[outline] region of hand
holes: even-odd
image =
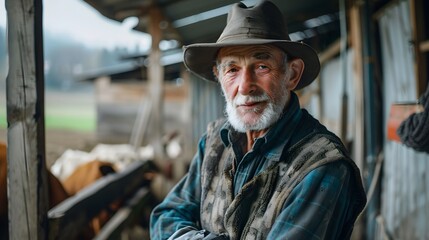
[[[172,239],[179,240],[226,240],[230,239],[224,234],[220,234],[220,235],[213,233],[210,232],[206,230],[197,230],[191,227],[185,227],[181,229],[180,229],[173,234],[169,239],[170,240],[174,240]]]
[[[203,240],[227,240],[230,238],[225,235],[226,234],[221,234],[219,235],[212,233],[210,233],[204,237]]]

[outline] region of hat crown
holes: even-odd
[[[248,38],[257,39],[267,39],[290,40],[284,18],[280,10],[271,1],[263,1],[258,4],[249,8],[243,3],[238,3],[233,6],[228,14],[227,20],[227,24],[222,33],[217,41],[217,43],[232,41],[238,39],[244,39]]]

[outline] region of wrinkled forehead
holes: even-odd
[[[226,58],[247,58],[251,59],[264,60],[275,59],[275,60],[279,59],[285,55],[285,52],[279,48],[273,45],[251,45],[247,46],[234,46],[224,47],[219,50],[217,57],[217,62],[221,61]]]

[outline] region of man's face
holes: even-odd
[[[225,96],[226,102],[226,110],[229,122],[237,131],[244,132],[251,130],[261,130],[266,129],[276,122],[280,117],[290,96],[290,90],[288,86],[289,77],[287,73],[286,58],[284,52],[276,47],[268,45],[255,45],[253,46],[242,46],[222,48],[218,55],[218,78]]]

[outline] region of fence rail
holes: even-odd
[[[113,239],[127,224],[132,222],[131,220],[136,217],[137,211],[145,206],[150,198],[149,184],[148,180],[144,177],[145,174],[155,169],[152,161],[138,161],[127,167],[124,171],[117,173],[108,175],[100,179],[88,187],[82,190],[77,194],[67,199],[53,208],[48,212],[49,230],[49,239],[75,239],[80,232],[76,229],[83,229],[90,224],[88,223],[103,210],[108,209],[111,204],[119,200],[125,203],[115,214],[103,228],[96,239]]]

